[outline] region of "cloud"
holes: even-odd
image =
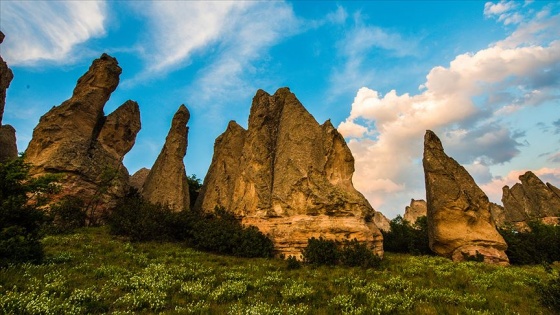
[[[548,157],[547,161],[551,162],[552,163],[560,163],[560,152],[553,154],[552,155]]]
[[[554,128],[555,128],[554,134],[560,134],[560,119],[556,120],[552,123]]]
[[[2,45],[2,56],[11,66],[24,65],[32,65],[40,61],[52,61],[58,63],[67,63],[79,58],[72,52],[75,46],[85,42],[92,38],[105,35],[106,5],[105,1],[89,1],[85,2],[73,1],[2,1],[2,10],[0,10],[0,19],[2,23],[2,30],[7,37]]]
[[[484,12],[484,17],[493,17],[504,23],[504,25],[515,24],[522,22],[523,16],[516,12],[510,12],[518,6],[516,2],[512,1],[503,1],[496,3],[489,2],[485,3]]]
[[[550,99],[555,99],[559,88],[546,86],[535,90],[544,73],[560,65],[560,41],[543,42],[538,45],[526,45],[520,42],[518,46],[502,45],[507,39],[474,53],[466,53],[456,56],[447,67],[439,66],[432,68],[418,94],[398,94],[394,89],[384,95],[377,91],[364,87],[357,92],[349,117],[339,125],[341,133],[350,140],[349,145],[356,159],[355,185],[370,201],[375,208],[386,205],[381,211],[399,213],[410,198],[418,198],[417,193],[423,193],[424,187],[421,164],[423,135],[426,129],[434,130],[441,138],[447,153],[465,165],[482,182],[489,182],[492,176],[488,167],[510,161],[519,154],[523,143],[524,132],[513,128],[504,121],[504,117],[530,106],[537,106]],[[486,14],[502,14],[511,10],[516,5],[501,1],[498,6],[485,6]],[[401,191],[404,198],[396,203],[390,202],[395,191]],[[516,31],[533,24],[520,24]],[[554,17],[540,21],[546,24]]]
[[[525,174],[527,170],[511,170],[507,175],[503,177],[499,177],[495,178],[490,182],[480,186],[482,190],[486,193],[490,200],[497,203],[500,203],[502,196],[502,188],[507,185],[507,186],[512,187],[515,183],[520,183],[519,176]],[[534,170],[530,170],[546,184],[548,182],[557,187],[560,187],[560,168],[551,168],[546,167]]]

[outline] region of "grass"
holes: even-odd
[[[278,259],[244,259],[203,253],[175,243],[132,243],[110,236],[105,228],[86,228],[73,235],[47,236],[42,240],[47,254],[47,261],[40,265],[22,264],[0,270],[0,313],[11,314],[149,314],[153,313],[176,314],[555,314],[539,304],[535,286],[553,277],[560,268],[557,264],[551,274],[541,266],[499,267],[472,262],[454,263],[442,258],[387,253],[380,269],[304,266],[300,269],[288,270],[286,262]]]

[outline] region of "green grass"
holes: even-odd
[[[552,278],[560,270],[557,264],[552,274],[546,272],[542,266],[510,267],[497,267],[474,262],[456,263],[437,257],[401,255],[387,253],[380,269],[305,266],[295,270],[288,270],[286,262],[278,259],[244,259],[203,253],[175,243],[131,243],[110,236],[105,228],[86,228],[73,235],[48,236],[43,239],[48,261],[41,265],[23,264],[0,270],[0,314],[89,314],[93,313],[134,314],[164,313],[169,314],[555,314],[539,304],[535,286]]]

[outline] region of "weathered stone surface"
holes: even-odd
[[[375,253],[382,255],[382,235],[373,222],[365,222],[373,219],[375,212],[363,195],[353,188],[354,159],[343,138],[329,121],[320,126],[288,88],[281,88],[272,96],[260,89],[254,97],[247,130],[232,121],[225,132],[216,139],[213,159],[195,206],[197,210],[210,211],[217,206],[223,207],[241,219],[244,224],[254,225],[271,237],[279,253],[299,257],[300,250],[307,245],[308,238],[322,236],[326,238],[339,240],[356,237],[359,241],[367,243]]]
[[[169,206],[172,210],[177,211],[188,210],[190,207],[190,200],[188,184],[185,168],[183,160],[186,154],[188,142],[188,127],[186,126],[190,118],[190,113],[184,105],[181,105],[173,118],[171,127],[162,150],[147,177],[143,187],[142,194],[145,199],[155,204],[163,204]]]
[[[382,231],[385,232],[389,232],[391,229],[390,224],[390,220],[381,213],[382,212],[376,211],[373,217],[373,221],[376,226]]]
[[[18,156],[18,152],[16,142],[16,130],[10,125],[0,125],[0,163],[17,158]]]
[[[407,221],[412,225],[414,225],[419,217],[426,216],[427,214],[427,205],[426,201],[422,200],[419,200],[411,199],[410,205],[405,207],[405,211],[404,214],[403,219]]]
[[[0,162],[5,162],[5,161],[17,158],[18,154],[15,131],[13,127],[9,125],[2,125],[3,116],[6,98],[6,92],[13,78],[13,73],[1,56],[0,57]],[[1,31],[0,34],[0,44],[2,43],[5,36]]]
[[[512,225],[522,229],[527,228],[527,222],[534,220],[538,220],[547,224],[556,224],[560,223],[560,197],[558,188],[549,183],[545,184],[533,173],[529,171],[519,177],[521,183],[517,183],[510,188],[504,185],[502,200],[504,207],[501,216],[501,221],[497,224],[504,225]]]
[[[141,168],[130,177],[129,183],[131,187],[136,189],[139,193],[142,193],[143,187],[144,184],[150,171],[150,169],[145,168]]]
[[[70,99],[55,107],[41,117],[40,121],[34,130],[32,139],[26,151],[25,160],[32,164],[31,175],[40,175],[52,173],[61,175],[60,183],[62,187],[60,196],[69,195],[77,196],[85,200],[92,218],[97,218],[104,212],[113,207],[117,198],[121,197],[127,192],[129,175],[122,162],[124,156],[134,144],[136,135],[140,129],[140,116],[138,104],[132,101],[127,101],[109,116],[105,117],[103,109],[112,92],[116,89],[121,71],[116,59],[103,53],[100,59],[94,60],[88,71],[79,79]]]
[[[507,245],[496,229],[490,213],[490,203],[486,195],[476,184],[468,172],[453,159],[446,155],[439,139],[433,132],[428,130],[424,139],[424,152],[423,163],[425,175],[429,240],[430,247],[436,254],[453,259],[455,261],[461,261],[470,256],[482,255],[485,262],[494,264],[507,265],[508,259],[505,253]]]

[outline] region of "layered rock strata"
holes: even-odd
[[[407,221],[412,225],[416,224],[417,219],[423,216],[427,216],[427,205],[426,201],[422,200],[419,200],[411,199],[410,205],[405,207],[405,210],[404,214],[403,219]]]
[[[190,118],[190,113],[184,105],[181,105],[173,117],[171,127],[166,139],[165,143],[156,161],[148,174],[142,189],[142,194],[145,199],[152,203],[166,205],[174,211],[188,210],[190,207],[190,201],[188,183],[184,164],[183,160],[186,154],[188,142],[188,127],[186,126]]]
[[[507,245],[502,237],[497,231],[490,212],[490,203],[486,195],[476,184],[468,172],[452,158],[446,155],[439,139],[433,132],[428,130],[425,134],[423,164],[425,175],[429,240],[430,247],[436,254],[450,258],[454,261],[461,261],[473,258],[483,258],[484,262],[502,265],[508,265],[508,259],[505,253]]]
[[[502,200],[503,205],[502,212],[496,211],[495,218],[499,226],[511,225],[523,229],[527,228],[527,222],[534,220],[540,221],[546,224],[560,224],[560,191],[556,187],[549,183],[544,183],[533,173],[529,171],[519,177],[520,183],[515,183],[512,187],[504,186]]]
[[[216,207],[223,207],[241,219],[244,224],[256,226],[273,240],[279,254],[299,257],[309,238],[314,237],[341,240],[354,238],[366,244],[378,255],[383,254],[381,233],[372,221],[375,212],[366,199],[353,186],[354,159],[343,138],[329,121],[320,126],[288,88],[281,88],[272,96],[262,90],[258,91],[253,99],[247,131],[232,120],[225,132],[216,139],[213,159],[195,206],[196,210],[211,211]]]
[[[43,116],[33,132],[33,136],[26,151],[25,160],[32,164],[31,175],[58,174],[60,178],[61,192],[59,196],[70,195],[82,198],[87,203],[90,218],[98,218],[106,211],[114,206],[115,202],[127,192],[129,175],[122,162],[125,154],[131,149],[135,142],[136,136],[141,127],[139,107],[137,103],[129,100],[108,116],[104,115],[103,109],[111,94],[117,87],[121,70],[116,59],[104,53],[99,59],[94,60],[89,69],[78,81],[71,98],[59,105],[54,107]]]
[[[13,78],[13,73],[1,56],[0,57],[0,163],[17,158],[18,154],[16,139],[16,131],[11,125],[2,125],[4,111],[6,98],[6,92]],[[0,44],[2,43],[5,37],[1,31],[0,34]]]

